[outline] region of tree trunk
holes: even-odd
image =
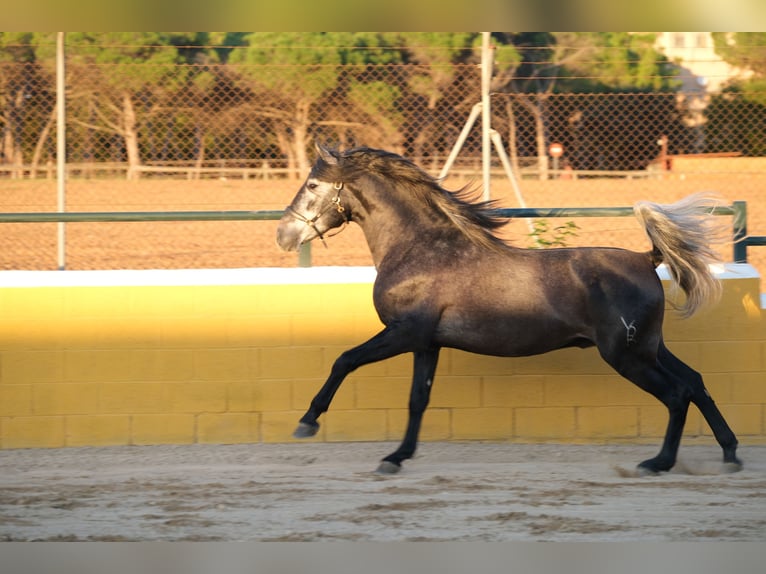
[[[307,139],[310,122],[310,102],[307,100],[300,100],[296,107],[296,112],[295,123],[293,127],[293,147],[297,165],[297,170],[296,175],[298,179],[304,179],[308,174],[310,166],[307,154]]]
[[[536,146],[538,165],[539,180],[547,180],[549,171],[548,162],[548,155],[546,143],[547,139],[545,121],[545,108],[547,100],[547,94],[537,94],[521,99],[521,103],[525,106],[534,117],[536,137]]]
[[[9,103],[6,113],[6,120],[2,144],[3,158],[3,162],[17,167],[17,170],[11,171],[11,177],[15,179],[23,176],[23,156],[21,144],[21,139],[19,136],[21,121],[21,109],[23,105],[24,97],[24,91],[21,89],[16,89],[15,94],[8,99]]]
[[[293,148],[289,140],[286,129],[279,127],[275,127],[275,134],[280,148],[286,156],[287,160],[287,177],[289,178],[293,177],[296,172],[296,160]]]
[[[138,179],[140,176],[138,169],[141,165],[136,124],[136,120],[135,109],[130,94],[126,92],[123,95],[123,117],[124,139],[128,162],[127,179]]]
[[[30,178],[35,179],[37,176],[37,171],[40,161],[45,143],[49,136],[52,127],[55,121],[57,111],[55,107],[54,107],[42,131],[41,132],[35,147],[32,159],[30,173]]]
[[[13,136],[13,131],[7,122],[4,130],[3,130],[2,153],[2,163],[9,164],[13,164],[15,155],[15,144]]]
[[[201,169],[204,164],[206,146],[204,133],[201,127],[197,125],[195,130],[198,148],[197,154],[197,158],[195,162],[195,168],[192,179],[200,179]]]

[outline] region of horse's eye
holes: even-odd
[[[318,184],[314,182],[307,183],[307,189],[314,191],[313,190],[317,189],[318,185]]]

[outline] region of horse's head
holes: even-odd
[[[341,176],[340,157],[335,153],[317,144],[316,148],[319,155],[306,180],[282,216],[277,232],[277,243],[284,251],[297,250],[301,245],[319,237],[322,242],[328,231],[342,226],[350,220],[350,212],[344,204],[344,182]]]

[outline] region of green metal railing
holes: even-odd
[[[283,210],[263,210],[259,211],[188,211],[166,212],[49,212],[27,213],[0,213],[0,223],[52,223],[115,222],[211,221],[270,221],[279,220],[283,214]],[[560,207],[558,208],[508,208],[495,210],[498,215],[510,218],[609,217],[624,217],[633,215],[633,207]],[[736,201],[730,206],[720,206],[713,209],[713,215],[733,216],[733,261],[737,263],[747,263],[747,247],[752,246],[766,246],[766,236],[747,236],[747,203],[743,201]],[[304,267],[311,266],[310,244],[305,244],[299,253],[298,265]]]
[[[279,220],[284,212],[280,210],[265,210],[263,211],[188,211],[166,212],[51,212],[29,213],[0,213],[0,223],[30,223],[57,222],[72,223],[95,222],[147,222],[170,221],[210,221],[261,220]]]
[[[620,217],[633,216],[633,207],[596,207],[590,208],[576,207],[574,208],[522,208],[500,209],[496,211],[501,215],[512,218],[603,217]],[[747,247],[752,246],[761,246],[766,245],[766,236],[747,236],[747,201],[736,201],[730,206],[720,206],[713,209],[712,213],[716,215],[733,217],[733,263],[747,263]]]

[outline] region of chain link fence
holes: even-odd
[[[434,175],[439,173],[480,97],[480,70],[475,64],[306,65],[87,63],[74,59],[66,64],[68,211],[281,209],[288,203],[313,160],[313,141],[344,147],[363,145],[388,149],[410,157]],[[643,198],[663,202],[700,190],[718,191],[727,201],[748,201],[750,234],[766,233],[766,103],[766,95],[732,93],[684,95],[676,92],[491,94],[492,126],[501,138],[527,206],[622,206]],[[275,248],[273,222],[67,224],[68,269],[100,268],[294,266],[295,256],[282,254]],[[55,71],[44,62],[0,62],[0,212],[55,211],[56,117]],[[0,227],[0,269],[55,269],[55,224],[5,224]],[[564,240],[567,245],[607,244],[639,249],[648,247],[638,227],[628,218],[617,220],[575,220]],[[444,184],[454,188],[481,179],[481,129],[475,122]],[[330,250],[314,249],[314,264],[370,264],[362,236],[353,228],[331,240]],[[520,203],[495,153],[491,195],[510,208]],[[525,247],[531,244],[530,225],[514,221],[506,230],[510,240]],[[751,261],[765,271],[763,250],[752,249]],[[550,144],[556,142],[564,149],[559,157],[549,157]],[[565,223],[550,221],[548,234]]]

